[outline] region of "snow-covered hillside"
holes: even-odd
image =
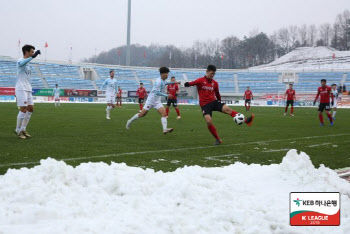
[[[333,70],[339,70],[350,69],[350,51],[338,51],[332,48],[328,47],[318,46],[320,47],[301,47],[294,50],[270,63],[270,64],[252,67],[248,70]],[[333,60],[333,55],[335,56]]]

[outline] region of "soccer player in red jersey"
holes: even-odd
[[[318,98],[320,95],[320,102],[318,112],[319,110],[319,117],[321,124],[321,126],[324,126],[323,117],[323,111],[325,110],[326,113],[329,119],[331,126],[333,126],[333,122],[332,117],[329,112],[330,110],[330,97],[332,106],[334,103],[334,96],[331,90],[331,87],[327,86],[326,83],[326,79],[322,79],[321,82],[321,87],[318,88],[318,91],[315,99],[313,104],[315,105]]]
[[[251,91],[249,86],[247,86],[247,89],[244,94],[245,105],[246,111],[249,111],[250,109],[251,100],[253,100],[253,96],[252,91]],[[248,102],[248,106],[247,108],[247,104]]]
[[[120,109],[122,106],[122,90],[120,86],[118,86],[117,99],[117,107],[118,107],[120,103]]]
[[[295,90],[293,88],[293,84],[289,84],[289,89],[286,90],[284,97],[285,100],[287,96],[287,100],[285,110],[284,116],[288,115],[287,114],[288,108],[290,104],[291,106],[291,112],[290,116],[295,116],[293,115],[294,107],[294,103],[296,99],[295,92]]]
[[[143,83],[140,83],[140,86],[137,90],[136,94],[139,98],[139,104],[140,108],[139,112],[141,112],[143,107],[144,99],[147,95],[146,89],[143,87]]]
[[[219,90],[218,83],[213,79],[215,75],[216,69],[215,65],[209,65],[206,71],[206,75],[204,77],[196,79],[195,81],[185,83],[185,87],[196,86],[198,92],[200,104],[202,110],[203,116],[207,124],[209,130],[214,137],[215,137],[216,141],[214,145],[218,145],[222,143],[222,141],[218,135],[212,119],[212,111],[218,111],[229,115],[233,117],[238,113],[230,108],[225,104],[221,102],[221,96]],[[245,120],[245,123],[249,126],[251,126],[254,118],[254,113],[250,117]]]
[[[171,105],[172,104],[176,111],[178,116],[177,115],[177,119],[181,119],[180,113],[179,109],[177,105],[177,96],[179,93],[179,89],[178,84],[171,84],[167,86],[167,92],[168,96],[166,112],[166,116],[168,119],[169,112],[169,108]],[[175,82],[175,78],[173,75],[171,78],[171,82]]]

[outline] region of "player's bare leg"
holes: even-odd
[[[143,109],[142,110],[140,113],[135,114],[132,118],[128,120],[126,125],[126,129],[130,129],[130,127],[131,123],[139,118],[145,117],[147,115],[148,111],[149,110]]]
[[[231,116],[232,117],[237,116],[235,115],[239,113],[235,111],[230,108],[226,105],[225,104],[222,108],[222,112]],[[251,126],[253,122],[254,118],[254,114],[252,112],[251,116],[245,119],[245,123],[249,126]]]
[[[167,128],[167,124],[166,111],[164,107],[160,107],[160,108],[156,110],[160,113],[161,117],[161,121],[163,129],[163,133],[166,134],[171,132],[175,129],[171,128]]]

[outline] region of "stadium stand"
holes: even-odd
[[[74,65],[61,63],[57,64],[51,62],[49,63],[41,62],[34,62],[30,64],[32,73],[31,80],[33,88],[54,88],[55,84],[59,84],[59,87],[70,89],[93,89],[100,88],[105,79],[109,77],[109,72],[112,68],[115,72],[115,77],[124,91],[134,91],[139,87],[139,83],[143,82],[146,89],[150,90],[155,79],[159,77],[158,69],[142,68],[127,68],[112,66],[89,64]],[[282,83],[280,78],[282,73],[278,72],[254,71],[256,72],[227,70],[223,71],[216,71],[215,80],[219,82],[220,91],[225,94],[230,95],[237,92],[241,94],[245,91],[247,86],[250,86],[254,93],[259,93],[263,94],[284,92],[286,88],[286,84]],[[348,72],[296,72],[297,79],[293,86],[297,92],[316,92],[320,79],[325,78],[329,85],[333,83],[345,83],[347,87],[350,87]],[[14,87],[16,79],[16,60],[7,58],[0,58],[0,87]],[[187,81],[191,81],[203,76],[205,74],[204,70],[182,69],[171,69],[169,76],[174,76],[183,83]],[[87,66],[96,71],[96,76],[93,81],[84,78],[81,69]]]

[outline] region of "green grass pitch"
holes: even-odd
[[[167,126],[175,128],[174,133],[162,135],[160,116],[154,109],[147,116],[134,122],[129,130],[125,129],[126,121],[138,111],[138,105],[123,105],[123,109],[117,108],[111,111],[111,120],[105,120],[105,105],[99,104],[62,104],[62,108],[55,108],[53,104],[36,104],[32,118],[27,128],[28,132],[32,135],[32,139],[22,140],[18,139],[14,132],[18,110],[15,103],[0,103],[0,174],[4,174],[8,168],[33,167],[39,164],[40,160],[50,157],[59,160],[64,160],[69,164],[74,166],[84,162],[125,162],[127,165],[166,171],[173,171],[180,167],[195,165],[211,167],[228,165],[238,161],[250,164],[254,163],[266,165],[280,163],[288,149],[296,149],[307,153],[317,168],[321,163],[332,169],[350,167],[350,109],[338,109],[334,127],[329,127],[329,121],[324,117],[326,126],[320,127],[316,108],[295,108],[295,117],[283,116],[284,109],[277,107],[252,107],[251,112],[255,113],[256,118],[252,127],[244,125],[239,126],[235,124],[230,116],[214,111],[213,119],[219,135],[223,139],[223,144],[219,146],[213,146],[214,140],[207,128],[202,116],[200,106],[191,106],[185,105],[179,106],[182,116],[182,120],[176,120],[176,111],[171,108]],[[243,107],[231,107],[248,116]]]

